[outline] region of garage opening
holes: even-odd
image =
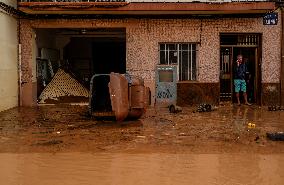
[[[97,41],[93,42],[92,46],[93,54],[93,73],[98,74],[109,74],[110,72],[125,73],[126,71],[126,64],[125,60],[126,56],[125,57],[126,53],[125,47],[126,48],[125,42],[111,41],[112,40],[105,41],[101,40],[103,41]]]
[[[65,28],[59,29],[36,29],[35,32],[36,35],[35,50],[36,59],[37,95],[39,103],[72,103],[83,102],[88,103],[89,99],[89,94],[90,80],[94,74],[109,74],[110,72],[125,73],[126,71],[126,28],[105,28],[87,29]],[[99,94],[105,95],[107,93],[99,93],[97,98],[99,102],[103,97],[99,97]]]

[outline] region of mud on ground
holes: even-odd
[[[196,112],[196,107],[183,107],[183,111],[177,114],[169,113],[167,109],[148,109],[145,115],[139,120],[121,122],[96,120],[87,116],[88,106],[54,105],[49,106],[40,106],[33,108],[15,108],[0,113],[0,152],[13,152],[17,153],[30,152],[136,152],[199,153],[253,152],[262,153],[284,153],[284,141],[272,141],[266,138],[266,132],[271,132],[284,131],[284,111],[269,112],[267,107],[249,106],[235,106],[229,105],[221,106],[211,112],[206,112],[200,113]],[[255,128],[248,128],[249,123],[255,124]]]

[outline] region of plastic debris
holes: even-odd
[[[257,126],[253,123],[248,122],[250,123],[248,123],[248,128],[255,128]]]

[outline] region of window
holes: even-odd
[[[196,62],[196,44],[186,43],[179,44],[175,43],[171,44],[167,44],[163,43],[164,44],[160,44],[159,53],[160,51],[160,64],[169,65],[176,64],[178,67],[178,80],[181,81],[189,81],[196,80],[196,67],[197,69]]]

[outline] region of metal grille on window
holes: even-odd
[[[257,46],[259,41],[258,40],[258,35],[252,34],[254,35],[238,35],[238,41],[237,45],[244,45],[249,46],[247,45],[253,46]]]
[[[175,43],[173,44],[160,44],[160,64],[164,64],[169,65],[176,64],[178,67],[178,77],[179,81],[183,81],[196,80],[196,44],[186,43],[179,44]]]

